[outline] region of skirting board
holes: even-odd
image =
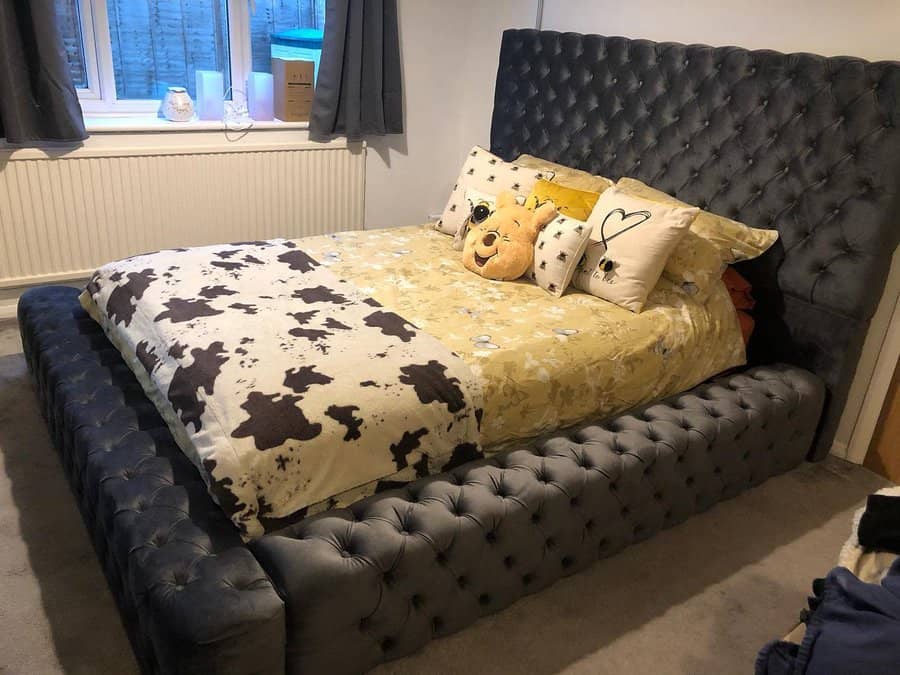
[[[71,286],[77,288],[83,288],[87,282],[90,273],[77,273],[65,275],[54,275],[54,278],[47,279],[41,284],[32,284],[23,286],[9,287],[0,287],[0,321],[15,320],[17,315],[17,308],[19,297],[30,288],[40,285],[53,284]]]
[[[830,454],[841,459],[848,460],[848,447],[846,443],[842,441],[838,440],[834,440],[830,450]]]

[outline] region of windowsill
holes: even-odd
[[[252,130],[275,130],[308,129],[309,122],[260,121],[247,120],[236,123],[226,123],[221,120],[200,120],[196,119],[186,122],[173,122],[154,116],[93,116],[88,115],[84,117],[86,129],[89,134],[158,132],[191,132],[214,131],[244,132]]]
[[[347,148],[354,152],[365,152],[366,142],[350,142],[339,136],[327,141],[313,141],[309,139],[308,122],[290,122],[270,121],[249,123],[240,127],[217,120],[176,123],[147,116],[109,116],[99,119],[88,115],[85,119],[89,137],[81,143],[61,144],[47,143],[41,144],[9,145],[0,137],[0,168],[5,161],[100,157],[124,157],[173,154],[250,152]]]

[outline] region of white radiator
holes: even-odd
[[[286,148],[284,144],[223,145],[213,146],[109,149],[84,147],[54,158],[39,150],[19,150],[0,157],[0,290],[82,278],[107,261],[164,248],[277,237],[293,238],[362,227],[364,215],[365,147],[336,143],[322,146],[302,142]]]

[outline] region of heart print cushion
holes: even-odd
[[[579,289],[635,312],[640,312],[649,294],[656,284],[672,251],[688,230],[700,209],[655,202],[627,194],[615,186],[602,193],[587,222],[592,231],[585,253],[576,269],[571,285]]]

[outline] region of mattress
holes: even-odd
[[[663,281],[639,315],[578,291],[556,299],[529,282],[494,282],[465,271],[448,238],[422,226],[389,230],[353,232],[289,241],[252,242],[159,252],[107,264],[96,272],[81,300],[125,359],[171,429],[178,444],[204,476],[212,495],[247,540],[286,525],[285,520],[348,504],[370,494],[480,457],[485,446],[495,453],[518,439],[539,436],[590,418],[603,417],[684,390],[745,360],[737,318],[723,284],[702,305]]]
[[[510,441],[537,436],[593,418],[603,418],[686,390],[716,374],[745,363],[745,351],[736,314],[724,284],[718,284],[703,305],[662,278],[639,315],[574,289],[557,299],[529,281],[494,282],[475,275],[463,268],[460,254],[451,248],[451,239],[426,225],[367,231],[346,232],[302,239],[302,248],[333,271],[450,348],[466,362],[481,381],[484,403],[481,440],[488,452],[504,448]]]

